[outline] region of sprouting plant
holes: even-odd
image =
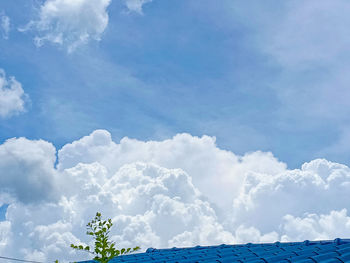
[[[137,246],[133,248],[123,248],[119,250],[115,248],[115,242],[110,241],[109,238],[110,229],[113,225],[111,219],[106,220],[102,220],[101,213],[97,212],[95,217],[92,221],[87,224],[87,230],[86,234],[92,236],[95,241],[95,247],[93,251],[91,251],[89,246],[75,245],[71,243],[71,247],[75,249],[85,251],[95,255],[94,260],[95,260],[101,263],[107,263],[111,259],[117,256],[125,254],[135,252],[141,248]]]

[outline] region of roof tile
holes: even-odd
[[[141,262],[146,263],[209,263],[278,263],[276,262],[287,263],[350,263],[350,239],[340,239],[338,238],[334,240],[314,241],[307,240],[303,242],[281,242],[258,244],[249,243],[244,245],[227,245],[223,244],[218,246],[199,246],[187,248],[181,248],[159,249],[151,248],[147,249],[145,253],[138,253],[116,257],[109,262],[116,263],[122,262],[133,263],[137,263]],[[80,263],[91,263],[94,261],[86,261]]]

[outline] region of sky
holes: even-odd
[[[70,243],[89,244],[84,227],[97,211],[113,219],[116,227],[111,237],[121,246],[164,247],[283,241],[302,241],[306,239],[331,239],[350,236],[349,196],[350,184],[350,102],[349,51],[350,3],[345,0],[287,0],[283,1],[193,0],[164,1],[160,0],[1,0],[0,5],[0,256],[11,256],[48,262],[58,259],[64,262],[88,259],[88,255],[70,250]]]

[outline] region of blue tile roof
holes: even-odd
[[[290,242],[284,243],[280,242],[259,244],[231,245],[207,246],[200,246],[185,248],[157,249],[149,248],[146,252],[120,256],[109,261],[109,263],[118,263],[122,262],[135,263],[141,262],[146,263],[188,263],[203,262],[210,263],[214,262],[219,263],[270,263],[281,262],[286,263],[290,262],[295,263],[336,263],[346,262],[350,263],[350,239],[340,239],[338,238],[334,240],[318,241]],[[94,261],[83,261],[86,263],[91,263]]]

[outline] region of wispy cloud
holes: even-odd
[[[3,38],[6,39],[8,39],[9,34],[10,30],[10,18],[8,16],[4,15],[1,15],[0,13],[0,26]]]
[[[281,14],[274,23],[265,24],[266,27],[259,32],[263,38],[261,43],[266,51],[274,56],[283,66],[297,70],[303,70],[318,66],[326,65],[335,66],[334,63],[343,63],[342,56],[348,53],[348,46],[350,43],[350,38],[347,33],[350,24],[350,20],[347,15],[350,9],[350,3],[344,0],[326,1],[319,1],[313,0],[305,2],[299,3],[291,1],[284,2],[283,15]]]
[[[142,10],[143,5],[147,3],[152,2],[152,0],[125,0],[126,7],[131,11],[141,14],[143,13]]]
[[[350,20],[348,14],[350,10],[350,4],[347,0],[324,1],[311,0],[303,2],[289,1],[284,1],[277,4],[273,1],[267,1],[262,4],[258,1],[249,4],[236,1],[232,8],[235,12],[235,17],[249,29],[250,36],[249,41],[265,57],[267,65],[273,65],[277,70],[273,78],[265,83],[272,89],[279,101],[277,128],[290,131],[297,130],[301,132],[311,132],[325,138],[322,134],[331,133],[332,137],[326,136],[329,141],[336,140],[335,135],[345,137],[341,133],[347,125],[350,112],[350,96],[349,87],[350,79],[347,73],[350,69],[349,57],[350,53],[348,48],[350,41],[348,30],[350,26]],[[315,151],[315,155],[331,157],[336,149],[332,149],[333,153],[325,151],[320,155],[316,153],[326,147],[317,142],[321,146]],[[348,159],[350,152],[340,147],[341,155]],[[249,16],[255,19],[245,19]],[[307,133],[303,134],[297,137],[303,137]]]
[[[256,22],[258,46],[265,54],[269,54],[271,59],[282,69],[282,73],[273,86],[289,112],[291,114],[301,111],[304,117],[324,119],[331,121],[342,122],[349,114],[350,96],[348,85],[350,79],[347,73],[350,68],[350,64],[347,59],[350,55],[349,49],[350,39],[348,32],[350,21],[348,14],[350,10],[350,3],[344,0],[326,1],[319,1],[313,0],[300,3],[289,1],[283,2],[280,14],[275,16],[273,21],[262,14],[269,14],[262,9]]]

